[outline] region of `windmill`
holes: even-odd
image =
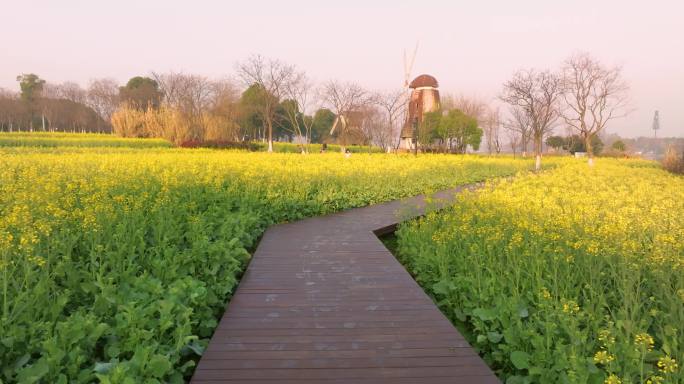
[[[654,137],[657,138],[657,130],[661,129],[660,128],[659,116],[659,112],[660,111],[656,110],[654,116],[652,126],[653,131],[654,129]]]

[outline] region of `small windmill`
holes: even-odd
[[[657,137],[657,132],[660,128],[659,116],[659,112],[660,111],[656,110],[654,116],[652,124],[652,128],[654,131],[654,137],[658,138]]]

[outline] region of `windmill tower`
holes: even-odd
[[[437,81],[433,76],[426,74],[422,74],[414,79],[409,83],[411,77],[411,73],[419,45],[417,43],[411,56],[407,58],[406,51],[404,53],[404,84],[408,106],[406,115],[406,119],[401,131],[398,149],[406,151],[417,151],[417,131],[418,127],[422,122],[425,113],[436,111],[441,108]]]
[[[654,131],[654,138],[657,138],[657,132],[660,128],[659,116],[659,112],[660,111],[656,110],[654,116],[652,124],[652,128]]]

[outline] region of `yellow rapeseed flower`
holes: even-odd
[[[658,367],[662,372],[667,373],[673,373],[677,371],[678,365],[675,359],[674,359],[669,356],[664,356],[660,358],[659,357],[657,364]]]
[[[606,365],[615,360],[615,357],[604,350],[597,351],[593,358],[594,362],[598,364]]]
[[[639,349],[644,349],[652,352],[654,344],[654,340],[652,336],[647,333],[640,333],[635,336],[634,343]]]

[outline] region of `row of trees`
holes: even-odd
[[[211,80],[202,76],[179,73],[153,74],[150,78],[133,78],[125,88],[128,96],[112,116],[113,130],[123,136],[150,137],[161,136],[180,144],[213,141],[239,142],[253,140],[268,141],[268,150],[272,151],[274,139],[299,142],[305,151],[308,142],[337,142],[343,146],[351,144],[377,145],[385,149],[394,147],[405,104],[404,91],[372,92],[352,82],[329,81],[317,86],[304,73],[293,66],[280,61],[253,55],[236,66],[236,82],[229,80]]]
[[[238,65],[236,80],[223,79],[213,80],[203,76],[180,73],[153,73],[147,77],[134,77],[124,86],[119,86],[111,79],[92,80],[86,90],[74,83],[51,84],[34,74],[18,76],[21,93],[0,90],[0,131],[34,131],[115,132],[123,136],[136,137],[164,137],[176,143],[201,143],[207,141],[234,141],[267,140],[271,151],[273,139],[301,142],[303,147],[307,142],[338,142],[342,144],[368,144],[389,148],[393,146],[404,108],[403,91],[371,92],[354,83],[333,81],[317,86],[301,71],[290,65],[258,56],[253,56]],[[340,124],[335,132],[329,132],[337,117],[352,124]]]
[[[78,84],[70,82],[59,84],[49,83],[34,74],[25,74],[17,77],[21,91],[17,93],[0,89],[0,131],[32,131],[37,130],[56,131],[91,132],[111,132],[110,117],[118,102],[119,88],[112,79],[100,79],[91,81],[86,89],[81,88]]]
[[[163,137],[179,144],[212,141],[239,142],[253,140],[267,141],[271,152],[274,140],[294,141],[301,144],[304,151],[308,142],[337,142],[343,146],[351,144],[376,145],[386,149],[396,146],[405,115],[407,94],[404,90],[373,92],[353,82],[328,81],[317,85],[302,71],[290,64],[256,55],[236,64],[234,79],[213,80],[203,76],[180,73],[153,73],[147,77],[133,77],[124,87],[109,79],[92,80],[85,90],[75,83],[51,84],[33,74],[18,76],[21,93],[0,92],[0,130],[30,130],[115,132],[123,136],[142,137]],[[419,144],[427,150],[462,153],[470,146],[477,151],[483,136],[489,154],[502,152],[505,137],[514,153],[519,148],[525,155],[531,143],[540,168],[542,144],[555,128],[562,126],[578,135],[584,143],[591,164],[594,151],[592,141],[612,119],[622,116],[627,112],[627,86],[618,67],[608,68],[585,53],[567,59],[558,71],[532,69],[519,71],[506,83],[499,99],[508,105],[508,116],[502,119],[499,110],[476,98],[446,96],[442,98],[443,112],[427,114],[419,130]]]
[[[583,140],[589,160],[589,165],[593,165],[594,148],[591,143],[612,119],[624,116],[628,113],[628,86],[622,77],[620,67],[607,67],[587,54],[577,54],[566,60],[559,71],[529,69],[519,71],[505,84],[500,99],[509,105],[510,117],[505,126],[511,133],[511,146],[521,143],[524,153],[527,149],[527,144],[531,139],[536,158],[536,170],[541,168],[542,142],[559,125],[564,125],[567,129],[575,132]]]

